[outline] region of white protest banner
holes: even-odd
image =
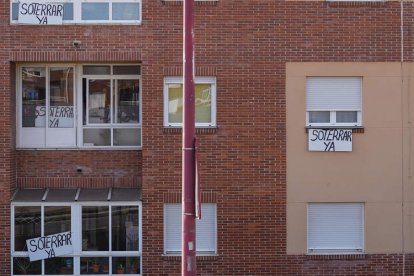
[[[28,249],[30,261],[35,261],[45,259],[53,258],[55,257],[69,254],[73,252],[73,249],[71,236],[71,232],[64,232],[55,234],[26,240],[26,244]]]
[[[41,25],[61,25],[63,20],[63,10],[64,8],[63,3],[47,3],[39,1],[21,1],[19,4],[18,23],[30,24]]]
[[[308,142],[308,147],[309,151],[352,151],[352,129],[309,129]]]

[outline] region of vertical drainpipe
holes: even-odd
[[[184,74],[183,101],[183,123],[182,152],[182,245],[182,251],[181,270],[183,276],[196,276],[196,255],[195,200],[195,125],[194,74],[194,0],[184,0],[183,17],[183,70]]]
[[[402,139],[401,150],[402,166],[401,170],[402,176],[402,185],[401,204],[402,224],[401,228],[402,242],[401,247],[402,245],[402,275],[405,276],[405,266],[406,262],[405,245],[405,209],[404,198],[405,188],[404,190],[405,182],[405,178],[404,149],[404,143],[405,139],[404,134],[404,125],[405,127],[404,116],[404,0],[400,0],[400,53],[400,62],[401,84],[401,123],[402,127],[401,131]],[[409,92],[407,95],[407,112],[408,116],[407,121],[409,127],[409,120],[410,122],[409,113],[410,115],[409,108],[410,107],[409,100]],[[410,154],[409,152],[407,161],[408,167],[408,172],[410,169]],[[408,135],[410,138],[410,130],[408,127]],[[409,138],[408,140],[408,145],[411,143]]]

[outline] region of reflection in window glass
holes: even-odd
[[[336,111],[336,122],[339,123],[357,123],[358,119],[357,118],[357,111]]]
[[[195,117],[196,123],[210,123],[212,119],[211,114],[211,84],[195,84]],[[170,84],[168,87],[168,109],[169,123],[182,123],[183,109],[183,84]]]
[[[63,20],[73,20],[74,18],[73,13],[74,15],[73,10],[73,3],[64,3],[63,6],[64,4],[63,15]]]
[[[80,271],[82,275],[87,274],[109,274],[109,258],[105,257],[81,257],[80,260],[80,267],[81,265]]]
[[[138,251],[139,241],[139,227],[138,206],[113,206],[112,209],[112,251]]]
[[[114,132],[114,146],[140,146],[141,144],[141,129],[139,128],[119,128],[113,130]]]
[[[55,257],[57,258],[53,258],[47,259],[45,261],[45,275],[73,275],[73,265],[74,267],[73,257]]]
[[[139,258],[133,257],[113,257],[112,260],[112,273],[115,274],[139,274],[140,272],[140,265]]]
[[[14,258],[13,259],[13,274],[16,275],[41,275],[41,269],[42,261],[38,261],[30,262],[29,258],[23,257],[16,257]]]
[[[112,8],[112,19],[115,20],[139,20],[139,3],[113,3]]]
[[[71,231],[71,206],[44,206],[44,235],[49,235],[64,232]]]
[[[90,128],[92,129],[84,129],[83,132],[83,136],[84,146],[111,146],[111,129],[96,129]]]
[[[88,102],[88,114],[89,112],[88,121],[91,124],[96,124],[109,123],[111,122],[110,111],[111,101],[110,103],[111,95],[110,89],[111,85],[110,80],[100,80],[90,79],[88,82],[89,91]]]
[[[50,68],[50,82],[49,86],[50,94],[49,128],[70,128],[74,126],[74,118],[73,79],[73,68],[69,67],[63,68]]]
[[[115,108],[115,112],[117,113],[116,118],[116,123],[140,123],[139,112],[139,80],[116,80],[116,98],[117,100]]]
[[[110,66],[104,65],[85,65],[87,66],[83,66],[83,74],[86,75],[108,75],[111,73]]]
[[[45,127],[46,123],[46,78],[46,68],[24,67],[22,69],[22,127]]]
[[[136,75],[136,76],[140,75],[140,66],[138,65],[114,65],[113,68],[113,75]]]
[[[109,251],[109,207],[101,206],[83,206],[82,209],[82,251]]]
[[[309,122],[312,123],[329,123],[330,121],[330,112],[328,111],[310,111],[309,114]]]
[[[82,20],[109,20],[109,3],[82,3]]]
[[[14,230],[15,242],[14,246],[16,251],[27,251],[26,240],[42,236],[41,235],[41,210],[40,206],[16,206],[14,209]]]

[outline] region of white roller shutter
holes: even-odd
[[[345,111],[361,111],[361,97],[362,77],[307,77],[307,111],[334,111],[338,110]]]
[[[196,220],[196,246],[197,252],[210,253],[216,253],[216,204],[202,204],[202,216],[201,220]],[[164,232],[165,242],[164,240],[165,248],[165,253],[177,253],[181,252],[181,231],[182,227],[181,204],[165,204],[165,226]]]
[[[308,206],[308,248],[310,253],[317,251],[363,251],[363,235],[364,231],[363,226],[363,213],[364,205],[361,203],[310,203]]]

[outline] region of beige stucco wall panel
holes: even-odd
[[[302,254],[307,253],[307,203],[288,203],[287,206],[287,250],[288,254]]]
[[[405,217],[404,224],[404,241],[405,251],[410,253],[414,252],[414,204],[413,202],[409,202],[404,204],[404,219]]]
[[[286,68],[287,76],[286,83],[287,117],[287,174],[288,228],[288,251],[295,254],[306,253],[306,226],[306,203],[311,202],[364,202],[366,207],[365,212],[366,233],[370,233],[365,239],[367,253],[393,253],[401,251],[401,197],[403,193],[401,184],[403,180],[402,169],[403,160],[401,120],[402,109],[401,88],[400,63],[287,63]],[[306,76],[363,76],[363,121],[364,133],[353,133],[353,152],[308,152],[307,147],[307,134],[305,130],[306,106]],[[295,214],[295,212],[304,212],[304,214]]]
[[[288,202],[326,201],[327,200],[344,202],[351,201],[393,202],[401,200],[401,168],[402,164],[401,155],[401,146],[401,134],[381,128],[373,128],[363,134],[353,134],[353,152],[310,152],[306,150],[307,138],[288,138],[288,142],[298,146],[290,150],[287,156]],[[297,137],[306,135],[298,133]],[[376,143],[371,142],[376,139]]]
[[[365,252],[371,254],[383,253],[384,254],[398,253],[402,251],[401,236],[402,238],[402,220],[401,205],[398,201],[397,203],[365,203]]]

